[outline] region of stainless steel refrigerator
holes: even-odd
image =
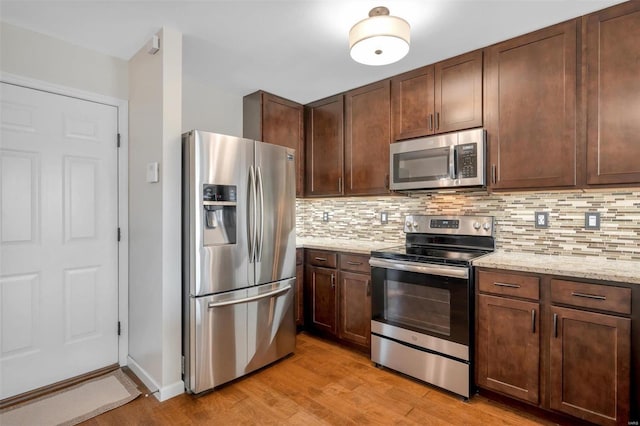
[[[242,376],[271,363],[293,352],[295,345],[295,323],[293,313],[295,276],[295,150],[251,140],[194,130],[183,135],[183,329],[184,381],[188,392],[199,393]]]

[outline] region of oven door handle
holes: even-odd
[[[458,267],[443,265],[429,264],[396,260],[391,260],[376,258],[370,258],[369,262],[370,266],[383,268],[392,269],[431,275],[442,276],[465,279],[469,279],[469,268],[465,267]]]

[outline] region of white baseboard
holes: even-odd
[[[169,399],[184,393],[184,382],[181,380],[167,386],[161,386],[132,358],[129,356],[127,357],[128,363],[127,365],[131,370],[145,385],[156,398],[161,402]]]

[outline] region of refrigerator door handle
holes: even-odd
[[[262,294],[241,299],[225,301],[221,302],[211,302],[207,305],[209,309],[227,306],[249,302],[269,297],[272,297],[289,291],[292,287],[289,285],[286,287],[275,290]]]
[[[249,263],[253,263],[255,259],[256,245],[256,233],[255,229],[256,219],[256,180],[253,166],[250,166],[249,171],[249,176],[247,198],[247,204],[249,207],[247,214],[247,235],[249,255]]]
[[[258,210],[260,216],[259,225],[259,235],[257,241],[257,257],[256,262],[260,262],[262,258],[263,241],[264,233],[264,192],[262,175],[260,167],[256,167],[257,173],[257,188],[259,195],[260,206]]]

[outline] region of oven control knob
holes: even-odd
[[[487,222],[486,224],[485,222],[483,226],[484,230],[489,231],[491,227],[490,223]]]
[[[478,230],[482,227],[481,226],[479,222],[474,222],[473,225],[474,229]]]

